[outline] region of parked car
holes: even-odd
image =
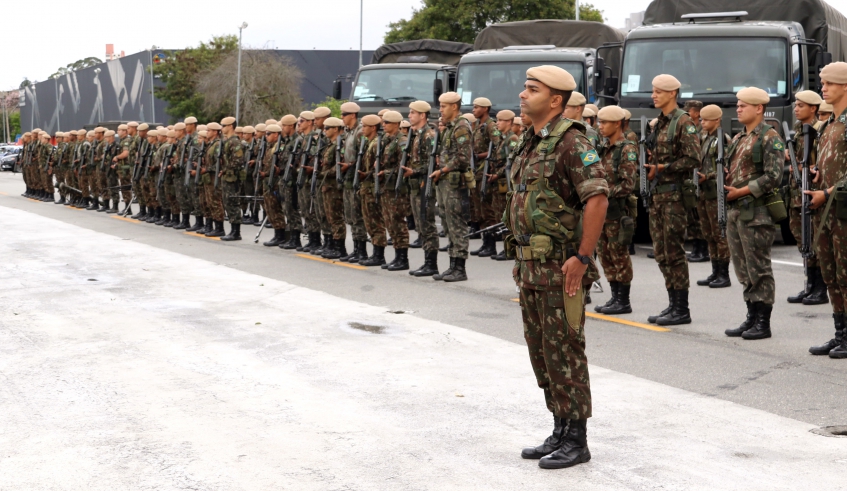
[[[13,147],[0,148],[0,171],[9,171],[13,170],[14,165],[18,155],[22,149],[22,147]]]

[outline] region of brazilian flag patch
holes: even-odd
[[[687,133],[692,134],[696,133],[697,130],[695,126],[691,125],[690,124],[687,128]]]
[[[784,146],[782,142],[778,140],[775,140],[773,145],[774,149],[780,151],[784,150]]]
[[[457,142],[460,144],[465,143],[463,142],[467,139],[463,136],[462,136],[457,139]]]
[[[517,141],[514,141],[510,142],[510,147],[515,147],[517,143]]]
[[[634,152],[629,152],[627,156],[628,160],[632,161],[636,161],[638,159],[636,153]]]
[[[580,157],[585,167],[586,166],[590,165],[599,161],[600,159],[598,155],[594,149],[592,149],[587,152],[581,153]]]
[[[493,136],[500,136],[500,131],[495,129],[493,132]]]

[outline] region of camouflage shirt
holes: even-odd
[[[414,131],[414,139],[409,157],[407,161],[407,167],[413,168],[414,172],[411,178],[426,178],[430,156],[434,142],[435,130],[431,125],[427,124],[417,130],[412,129],[410,133]]]
[[[472,134],[470,123],[464,117],[460,116],[445,125],[445,129],[441,136],[439,169],[449,168],[449,171],[453,171],[466,172],[469,168],[470,162]]]
[[[832,187],[847,184],[847,110],[831,120],[821,134],[818,146],[818,167],[822,178],[820,189],[828,189]],[[834,213],[833,209],[830,213]]]
[[[606,174],[606,178],[609,188],[609,192],[608,196],[611,198],[627,198],[634,192],[638,162],[638,148],[634,142],[626,140],[621,140],[612,145],[604,147],[601,151],[601,161],[604,167]],[[618,158],[616,163],[615,155],[617,154]]]
[[[495,174],[500,178],[505,178],[505,173],[506,165],[509,157],[518,145],[519,137],[511,130],[502,135],[499,144],[496,148],[495,153],[495,160],[493,160],[493,168],[489,169],[489,174]]]
[[[710,134],[704,131],[700,135],[700,164],[697,172],[704,174],[707,181],[716,179],[717,138],[717,130]],[[725,146],[724,152],[727,152]]]
[[[381,179],[389,186],[393,188],[395,183],[393,179],[397,179],[395,173],[398,168],[405,147],[406,137],[399,130],[395,135],[391,136],[386,134],[383,139],[383,155],[380,168],[384,173]]]
[[[321,164],[321,171],[319,176],[322,180],[323,184],[329,184],[334,183],[336,167],[336,149],[338,149],[338,136],[334,140],[327,139],[328,142],[322,151]],[[342,150],[343,148],[343,135],[342,138]]]
[[[495,120],[489,117],[484,123],[476,122],[476,127],[473,132],[473,151],[475,155],[476,165],[476,169],[475,176],[477,180],[481,179],[484,164],[479,155],[488,153],[489,142],[493,142],[493,149],[497,150],[501,138],[501,134],[497,127]]]
[[[762,162],[758,165],[753,162],[753,149],[763,129],[764,123],[759,123],[750,134],[744,129],[735,136],[727,154],[729,162],[729,169],[726,180],[727,186],[738,188],[749,186],[750,193],[756,198],[768,194],[776,189],[780,184],[783,170],[785,145],[776,130],[769,128],[762,138]]]
[[[700,155],[700,144],[696,125],[688,115],[684,114],[679,118],[676,126],[675,135],[669,135],[670,123],[674,114],[672,112],[670,117],[661,112],[654,130],[656,134],[656,144],[652,152],[652,164],[662,164],[666,167],[658,175],[656,185],[675,184],[680,185],[686,179],[690,179],[694,168],[698,167]],[[682,199],[681,188],[672,192],[653,195],[653,201],[678,201]]]
[[[240,173],[243,169],[244,159],[244,148],[237,136],[232,133],[223,143],[223,147],[221,157],[221,170],[224,172],[222,177],[225,182],[234,182],[238,181]]]

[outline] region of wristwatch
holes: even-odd
[[[589,256],[581,255],[581,254],[577,252],[576,255],[576,256],[579,260],[581,262],[586,265],[588,265],[590,262],[590,258]]]

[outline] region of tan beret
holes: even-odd
[[[522,125],[523,123],[520,117],[515,117],[513,123],[514,124]]]
[[[105,132],[105,137],[111,137],[115,136],[116,132],[112,130],[109,130]]]
[[[625,118],[626,120],[630,120],[632,117],[632,115],[630,111],[626,109],[623,109],[625,113]]]
[[[59,131],[58,130],[55,134],[56,137],[59,138],[64,137],[64,133]]]
[[[795,95],[796,100],[803,102],[810,105],[815,105],[819,106],[823,101],[819,94],[813,91],[809,90],[806,90],[799,92]]]
[[[595,114],[596,116],[599,112],[599,107],[594,104],[588,103],[587,105],[586,103],[586,108],[590,108]]]
[[[431,111],[431,105],[425,101],[418,100],[413,102],[408,105],[410,109],[420,113],[425,113]]]
[[[466,119],[471,123],[475,123],[477,120],[475,116],[471,113],[467,113],[462,115],[462,117]]]
[[[291,114],[288,114],[284,116],[283,117],[279,122],[280,126],[287,125],[295,125],[297,122],[297,117]]]
[[[331,114],[331,110],[327,107],[323,106],[319,106],[321,107],[316,108],[313,112],[316,118],[322,118],[329,117]]]
[[[830,113],[834,112],[834,108],[831,104],[824,102],[819,106],[818,112],[829,113]]]
[[[101,132],[105,132],[106,130],[106,128],[104,127],[99,127],[99,126],[94,129],[95,134],[96,133]]]
[[[400,124],[400,128],[407,128],[411,127],[411,123],[409,121],[405,120],[402,120]]]
[[[621,121],[625,119],[625,113],[623,109],[618,106],[606,106],[599,110],[598,114],[598,118],[603,121],[608,121],[612,122],[617,121]]]
[[[324,125],[324,126],[328,128],[335,127],[342,127],[344,124],[342,120],[338,118],[332,117],[330,117],[325,120]]]
[[[277,121],[273,119],[267,119],[264,124],[267,126],[268,125],[274,124],[278,124],[278,121]]]
[[[239,126],[237,126],[234,131],[237,133],[243,133],[243,127]]]
[[[131,127],[138,127],[139,125],[139,123],[134,121],[132,121],[126,124],[128,125],[126,126]]]
[[[188,124],[197,124],[197,120],[196,117],[191,116],[184,119],[184,123],[187,125]]]
[[[203,130],[198,131],[198,135],[203,138],[206,138],[207,136],[208,135],[206,130],[205,129]]]
[[[207,125],[203,124],[202,125],[198,125],[197,128],[198,131],[205,130],[207,129]]]
[[[587,101],[583,94],[579,93],[581,92],[573,91],[566,105],[573,107],[581,106],[585,105]]]
[[[184,130],[186,129],[186,125],[183,123],[178,123],[174,125],[172,129],[175,131]]]
[[[313,121],[315,118],[315,114],[311,111],[305,111],[301,112],[299,117],[308,121]]]
[[[473,100],[473,104],[474,106],[487,107],[491,107],[492,105],[491,101],[487,98],[483,97],[479,97]]]
[[[256,130],[253,126],[249,126],[249,125],[242,128],[242,133],[247,134],[255,134]]]
[[[169,138],[176,138],[176,132],[173,130],[168,130],[166,136]],[[206,136],[202,133],[205,133],[205,131],[200,133],[202,134],[199,136]]]
[[[387,123],[400,123],[403,119],[402,115],[398,111],[389,110],[384,113],[382,117],[383,121]]]
[[[361,121],[363,125],[368,126],[377,126],[381,123],[381,119],[380,117],[376,115],[371,114],[363,117]]]
[[[158,135],[158,131],[156,130],[149,130],[146,135],[148,138],[151,137],[157,137]],[[108,132],[106,134],[108,137]]]
[[[174,130],[174,125],[168,125],[166,129],[170,131],[170,130]],[[206,126],[201,126],[204,127]]]
[[[346,102],[340,106],[340,109],[342,113],[357,113],[361,110],[360,109],[359,105],[353,102]]]
[[[41,132],[42,130],[40,128],[36,128],[32,130],[32,133],[37,134]]]
[[[502,110],[497,113],[496,118],[499,120],[507,121],[506,120],[510,121],[514,120],[515,116],[514,112],[510,110]]]
[[[737,99],[743,102],[754,105],[767,104],[770,99],[768,93],[762,89],[755,87],[747,87],[737,92],[736,95]]]
[[[158,131],[162,131],[163,130],[167,131],[167,128],[163,126],[157,126],[156,130]]]
[[[565,70],[559,67],[550,65],[544,65],[533,67],[527,70],[526,75],[527,79],[532,80],[537,80],[552,89],[566,91],[572,91],[576,89],[576,83],[572,75]]]
[[[83,129],[79,130],[77,130],[76,135],[79,136],[84,136],[86,135],[86,131]]]
[[[118,126],[118,130],[127,130],[128,128],[129,127],[125,124],[121,124]]]
[[[671,75],[666,74],[662,74],[655,77],[652,82],[652,86],[661,90],[670,91],[677,90],[682,86],[678,79]]]
[[[214,130],[218,131],[222,129],[222,125],[215,122],[212,122],[207,125],[207,130]]]
[[[149,130],[149,125],[146,123],[142,123],[138,126],[137,130],[142,131]]]
[[[594,117],[597,115],[596,114],[591,108],[587,107],[583,109],[582,118]]]
[[[92,137],[94,136],[94,132],[93,131],[89,131],[86,133],[86,137]]]
[[[255,130],[258,132],[266,132],[267,130],[267,125],[263,123],[260,123],[256,125]]]
[[[442,94],[439,98],[439,102],[444,103],[449,103],[453,104],[461,102],[461,96],[456,92],[446,92]]]
[[[843,62],[834,62],[827,65],[821,70],[820,75],[821,80],[836,84],[847,84],[847,63]]]
[[[266,125],[266,127],[265,131],[268,133],[281,133],[282,129],[281,128],[278,124],[269,124],[271,125]]]
[[[704,120],[717,120],[721,119],[722,115],[722,110],[719,106],[712,104],[703,107],[700,112],[700,118]]]
[[[378,114],[381,118],[389,109],[383,109],[378,112]]]
[[[234,117],[226,117],[221,120],[220,125],[225,126],[232,125],[236,123],[236,121]]]

